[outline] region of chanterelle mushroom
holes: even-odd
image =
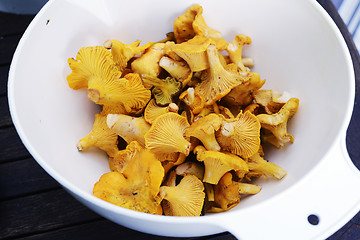
[[[151,92],[144,87],[141,79],[139,75],[134,73],[129,73],[122,78],[118,78],[117,73],[112,71],[107,75],[103,76],[103,79],[99,79],[99,81],[95,81],[89,82],[88,91],[88,96],[91,100],[97,104],[107,106],[113,106],[114,110],[119,105],[123,106],[127,113],[136,113],[142,110],[150,99],[151,97]]]
[[[173,59],[166,56],[164,56],[159,60],[159,65],[164,69],[174,78],[182,83],[182,88],[184,88],[191,79],[193,74],[193,73],[187,63],[183,61],[177,61]]]
[[[195,137],[201,141],[204,145],[207,150],[216,151],[220,151],[221,149],[215,137],[215,131],[219,130],[220,127],[223,119],[216,114],[213,113],[201,118],[200,118],[196,121],[190,125],[190,127],[186,130],[185,135],[185,136],[190,137]]]
[[[259,121],[256,116],[248,111],[244,113],[239,113],[237,117],[233,119],[227,119],[223,118],[223,121],[220,128],[216,133],[216,138],[223,151],[229,151],[242,157],[245,158],[252,156],[253,154],[257,152],[260,146],[260,130],[261,126]]]
[[[129,44],[122,43],[119,40],[113,39],[105,42],[104,45],[105,48],[111,49],[111,53],[113,57],[113,59],[116,64],[121,72],[127,67],[128,61],[136,55],[139,55],[153,44],[153,42],[149,42],[145,45],[139,46],[141,41],[139,40],[136,41]]]
[[[70,58],[68,60],[68,64],[72,71],[67,77],[68,84],[70,88],[77,90],[83,88],[87,88],[89,84],[93,81],[103,81],[107,76],[110,72],[114,72],[116,76],[117,75],[121,75],[121,72],[119,72],[112,58],[110,51],[100,46],[94,47],[84,47],[79,50],[76,56],[76,59]]]
[[[155,99],[157,105],[166,106],[173,102],[173,98],[179,94],[181,90],[182,86],[181,82],[176,81],[176,79],[172,77],[168,77],[164,79],[162,79],[149,75],[142,75],[142,79],[145,84],[149,84],[153,86],[152,93]]]
[[[161,199],[158,195],[160,186],[163,180],[164,174],[164,170],[160,163],[148,149],[142,149],[141,151],[137,152],[131,161],[127,165],[123,173],[115,172],[105,173],[94,186],[93,191],[94,196],[119,206],[130,209],[147,213],[156,214],[162,213],[159,211]]]
[[[128,115],[122,114],[107,114],[107,126],[115,133],[125,140],[129,144],[133,141],[137,141],[141,146],[145,146],[145,141],[144,134],[149,130],[151,125],[145,121],[144,117],[133,117]]]
[[[241,170],[246,172],[248,171],[248,167],[245,161],[241,158],[234,154],[212,151],[207,151],[204,147],[199,145],[199,146],[195,147],[194,152],[197,156],[198,161],[204,162],[205,166],[205,172],[203,181],[212,184],[217,184],[221,177],[227,172],[234,170],[236,171]]]
[[[250,43],[251,45],[251,38],[242,34],[236,36],[233,42],[228,45],[226,51],[227,51],[232,62],[236,64],[240,70],[244,72],[248,71],[248,69],[244,66],[242,54],[242,49],[245,44],[249,45]]]
[[[256,116],[261,124],[261,127],[268,130],[278,139],[280,146],[282,146],[286,143],[291,142],[291,144],[294,140],[293,136],[287,132],[287,124],[289,119],[297,112],[299,104],[299,99],[295,98],[290,98],[277,113],[269,115],[270,114],[260,114]]]
[[[115,155],[117,153],[118,149],[117,145],[118,141],[118,137],[116,133],[109,129],[106,123],[106,115],[96,114],[94,123],[91,132],[83,138],[78,142],[77,147],[79,151],[83,151],[91,147],[97,147],[101,149],[107,153],[110,157]]]
[[[174,103],[170,103],[168,106],[164,107],[157,105],[155,99],[151,99],[144,111],[144,117],[146,121],[150,124],[152,124],[155,120],[159,116],[169,112],[173,112],[177,113],[179,109],[179,107]]]
[[[207,49],[207,56],[210,68],[204,72],[201,76],[202,81],[195,86],[195,91],[199,93],[204,99],[206,105],[210,105],[214,103],[219,100],[230,92],[232,88],[236,87],[251,76],[250,74],[245,74],[241,75],[237,72],[228,70],[225,69],[219,60],[218,51],[214,45],[210,45]]]
[[[181,15],[173,22],[174,35],[177,43],[180,43],[185,42],[194,37],[196,34],[193,28],[193,23],[195,18],[198,14],[202,14],[202,8],[201,6],[196,4],[188,8],[183,15]]]
[[[136,141],[132,141],[127,145],[125,149],[119,151],[113,156],[109,158],[109,166],[111,171],[116,171],[122,173],[125,169],[129,162],[133,159],[136,154],[143,149],[140,144]]]
[[[136,73],[141,74],[139,75],[145,74],[153,76],[158,76],[161,71],[161,67],[159,66],[159,62],[162,57],[164,54],[163,48],[164,50],[165,43],[156,43],[149,48],[138,58],[134,60],[131,64],[131,69]]]
[[[205,196],[203,183],[194,175],[187,175],[183,177],[179,184],[175,187],[165,186],[160,187],[160,195],[163,199],[163,208],[165,215],[172,216],[200,216],[202,209],[204,201]]]
[[[249,170],[248,176],[254,175],[257,176],[261,175],[270,176],[280,180],[284,177],[287,173],[283,168],[271,162],[266,161],[262,156],[260,156],[259,152],[258,152],[249,158],[247,163],[250,171]]]
[[[252,93],[257,90],[261,88],[264,85],[265,81],[260,79],[260,75],[256,73],[252,73],[250,78],[232,89],[228,94],[221,99],[221,101],[225,103],[227,105],[246,106],[250,104],[253,100],[253,96]]]
[[[145,146],[149,149],[154,152],[165,153],[181,152],[187,156],[190,152],[190,142],[185,139],[184,135],[186,130],[190,126],[186,118],[176,113],[169,112],[158,117],[152,125],[148,132],[145,135]]]

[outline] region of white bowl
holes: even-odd
[[[77,199],[101,215],[124,226],[148,233],[171,236],[199,236],[228,231],[241,239],[292,239],[322,239],[333,233],[360,210],[360,174],[348,157],[345,145],[345,134],[351,115],[354,99],[354,75],[351,58],[343,38],[333,21],[315,0],[251,0],[205,0],[159,1],[73,0],[50,0],[34,19],[23,36],[15,53],[10,71],[8,88],[10,109],[14,124],[25,146],[44,169]],[[244,49],[244,55],[255,58],[255,71],[268,81],[263,88],[289,92],[300,99],[300,106],[297,115],[290,121],[289,132],[295,136],[295,142],[284,149],[271,152],[266,158],[287,170],[288,174],[282,181],[262,180],[263,189],[260,193],[244,200],[235,208],[228,212],[190,218],[149,215],[115,206],[92,196],[93,185],[102,174],[109,171],[106,156],[99,151],[77,152],[76,143],[90,131],[98,108],[87,99],[86,91],[76,91],[69,88],[65,78],[71,71],[67,64],[67,58],[75,56],[80,47],[100,45],[108,39],[117,39],[128,44],[139,39],[144,43],[160,40],[171,30],[173,21],[195,2],[204,7],[204,17],[209,26],[222,32],[226,40],[231,41],[235,35],[242,33],[252,37],[252,44]],[[319,225],[310,225],[307,218],[311,213],[319,217]]]

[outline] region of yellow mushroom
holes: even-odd
[[[118,77],[122,74],[118,70],[113,60],[110,52],[106,48],[99,46],[94,47],[84,47],[79,50],[76,56],[76,59],[70,58],[69,57],[68,62],[69,66],[72,71],[67,77],[67,81],[70,88],[77,90],[83,88],[87,88],[89,84],[94,81],[99,82],[103,81],[110,75],[113,77]]]
[[[219,107],[218,105],[219,110],[219,114],[221,114],[224,118],[231,119],[235,118],[235,117],[229,108],[225,107],[220,105]]]
[[[109,166],[111,171],[116,171],[122,173],[125,169],[128,164],[134,157],[137,154],[143,149],[140,144],[136,141],[132,141],[127,145],[125,149],[119,151],[113,156],[109,158]]]
[[[163,199],[162,205],[165,215],[170,216],[200,216],[204,202],[205,195],[204,190],[204,186],[202,182],[195,176],[191,175],[187,175],[183,177],[178,185],[174,187],[164,186],[160,186],[160,195]]]
[[[192,43],[193,42],[184,42],[180,44],[168,45],[168,52],[173,52],[185,61],[189,66],[192,72],[196,72],[204,70],[209,68],[209,64],[206,51],[209,46],[212,42],[210,39],[206,39],[205,41]]]
[[[243,47],[246,43],[247,45],[251,44],[251,38],[242,34],[236,36],[232,43],[228,44],[226,50],[228,53],[230,58],[233,63],[237,64],[238,68],[243,72],[250,71],[244,65],[243,61],[242,52]]]
[[[144,117],[146,121],[150,124],[152,124],[158,116],[162,115],[169,112],[173,112],[177,113],[179,109],[179,107],[174,103],[170,103],[168,106],[164,107],[157,105],[155,99],[151,99],[144,111]]]
[[[101,149],[107,153],[110,157],[115,155],[119,150],[117,146],[118,142],[118,135],[109,129],[106,123],[106,115],[96,114],[95,119],[92,130],[91,129],[90,133],[80,140],[77,145],[77,149],[80,151],[83,151],[92,147],[97,147]]]
[[[181,93],[179,97],[179,100],[182,100],[185,104],[189,106],[193,114],[197,114],[200,113],[203,108],[204,108],[205,102],[202,96],[195,92],[194,88],[193,87],[189,87],[189,88]]]
[[[156,104],[163,106],[166,106],[173,102],[174,98],[179,95],[182,87],[182,83],[176,80],[175,78],[171,77],[166,77],[165,79],[161,79],[151,75],[143,74],[142,77],[143,82],[148,85],[152,85],[153,87],[152,92],[154,99],[155,97]]]
[[[285,146],[283,145],[289,142],[293,144],[294,138],[291,134],[287,132],[287,124],[289,119],[297,112],[299,104],[299,99],[295,98],[290,98],[277,113],[273,114],[260,114],[256,116],[260,123],[262,128],[269,130],[275,136],[279,142],[280,146]]]
[[[160,160],[164,169],[166,175],[171,169],[172,169],[176,166],[180,165],[184,163],[187,157],[186,155],[182,153],[176,152],[177,153],[167,154],[156,153],[155,156],[156,156],[158,160]]]
[[[205,172],[204,166],[198,162],[191,161],[187,161],[177,166],[175,170],[175,173],[180,176],[193,175],[202,180],[204,176],[204,170]]]
[[[205,105],[212,105],[230,92],[232,88],[237,86],[251,77],[251,74],[243,74],[241,75],[237,72],[226,70],[221,63],[218,56],[218,51],[214,45],[210,45],[206,51],[209,64],[210,68],[204,72],[201,76],[201,82],[195,86],[195,91],[199,93],[203,97],[205,101]]]
[[[241,197],[238,186],[232,181],[232,174],[230,173],[225,173],[219,181],[214,187],[214,194],[215,202],[221,209],[221,211],[226,211],[236,206],[237,206],[240,201],[240,197]]]
[[[207,212],[219,212],[226,211],[236,206],[240,201],[242,194],[249,194],[253,195],[259,193],[261,189],[260,185],[245,183],[233,181],[232,174],[228,172],[221,178],[218,184],[214,186],[214,194],[215,206]]]
[[[122,43],[119,40],[113,39],[105,42],[104,45],[105,48],[111,49],[111,53],[114,61],[119,68],[119,69],[122,73],[128,65],[128,61],[134,57],[134,56],[139,55],[153,44],[153,42],[149,42],[145,45],[139,46],[141,41],[139,40],[136,41],[129,44]]]
[[[110,106],[114,106],[114,109],[117,109],[119,105],[123,106],[127,113],[137,113],[144,108],[151,97],[151,92],[144,87],[141,79],[139,75],[134,73],[129,73],[122,78],[118,78],[118,74],[117,76],[116,73],[110,73],[107,78],[103,79],[100,81],[95,81],[89,82],[88,91],[88,96],[91,100],[97,104],[109,107]]]
[[[138,58],[134,60],[131,64],[131,68],[134,72],[139,74],[142,75],[144,74],[152,76],[157,76],[159,75],[161,71],[161,67],[159,66],[159,62],[162,57],[163,57],[164,53],[164,51],[165,43],[157,43],[155,44],[154,44],[150,47]]]
[[[164,177],[164,170],[160,163],[148,149],[143,149],[136,153],[125,169],[122,173],[114,172],[105,173],[94,186],[93,191],[94,196],[119,206],[137,211],[154,214],[161,214],[160,204],[162,199],[158,196],[160,187]]]
[[[184,154],[187,156],[190,152],[190,142],[185,139],[184,135],[186,130],[190,126],[186,118],[176,113],[169,112],[158,117],[152,125],[148,132],[145,135],[145,146],[152,151],[156,153],[168,153],[179,152]]]
[[[260,75],[256,73],[252,73],[249,79],[243,82],[237,86],[232,89],[228,94],[221,99],[221,101],[225,103],[226,105],[245,106],[249,105],[254,99],[253,98],[252,94],[253,92],[258,90],[259,89],[264,85],[265,81],[260,79]]]
[[[279,180],[283,178],[287,174],[286,170],[285,170],[279,166],[271,162],[266,161],[261,155],[260,157],[259,151],[252,156],[248,158],[248,162],[247,163],[250,171],[246,174],[249,176],[253,175],[257,176],[257,177],[261,175],[270,176],[275,178]]]
[[[185,42],[194,37],[196,34],[193,28],[193,23],[195,18],[199,13],[202,14],[202,8],[200,5],[196,4],[187,9],[183,15],[181,15],[175,20],[173,24],[174,36],[176,40],[177,43],[180,43]]]
[[[281,94],[278,91],[274,90],[260,89],[258,90],[253,92],[253,96],[256,103],[262,106],[267,114],[272,114],[277,113],[286,102],[291,98],[289,93],[285,92]]]
[[[204,176],[203,181],[212,184],[217,184],[221,177],[227,172],[233,170],[237,171],[239,170],[248,171],[248,167],[245,161],[237,155],[229,153],[213,151],[207,151],[204,147],[199,145],[199,146],[195,147],[194,152],[197,156],[197,161],[204,162],[205,168],[205,172]]]
[[[164,56],[159,60],[159,65],[164,69],[174,78],[182,83],[182,88],[184,88],[188,83],[191,80],[193,73],[187,63],[183,61],[177,61],[169,57],[165,56]]]
[[[223,118],[223,121],[220,128],[216,133],[216,138],[222,150],[227,151],[240,156],[244,158],[250,157],[259,150],[260,144],[260,130],[261,126],[259,121],[256,116],[248,111],[247,112],[238,114],[237,118],[231,119],[227,119]]]
[[[215,133],[220,127],[223,119],[216,114],[213,113],[201,118],[200,118],[196,121],[192,123],[188,129],[186,130],[185,135],[187,137],[195,137],[201,141],[207,150],[216,151],[220,151],[221,149],[215,137]]]
[[[143,117],[133,117],[128,115],[122,114],[108,114],[106,122],[108,127],[115,133],[125,140],[129,145],[133,141],[137,141],[141,146],[145,146],[145,141],[144,134],[149,130],[151,125],[147,123]]]

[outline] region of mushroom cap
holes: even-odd
[[[134,73],[130,73],[126,74],[123,78],[118,78],[118,76],[113,73],[107,78],[102,81],[92,81],[91,84],[89,82],[88,96],[91,100],[97,104],[109,107],[113,105],[116,110],[118,105],[122,105],[127,113],[136,113],[140,111],[144,108],[151,97],[151,92],[143,86],[142,80],[139,75]]]
[[[287,123],[290,118],[297,112],[299,104],[299,99],[295,98],[290,98],[281,108],[277,113],[273,114],[262,114],[256,115],[261,125],[261,127],[268,130],[278,139],[280,146],[283,146],[285,143],[290,142],[292,143],[294,140],[293,136],[287,132]]]
[[[242,34],[240,34],[236,36],[232,43],[228,44],[226,50],[228,53],[230,58],[233,63],[237,64],[237,65],[241,71],[245,72],[247,70],[244,65],[243,61],[242,52],[243,47],[246,43],[247,45],[251,44],[251,38]]]
[[[266,176],[270,176],[275,178],[279,180],[286,176],[287,172],[283,168],[276,164],[271,162],[269,162],[262,157],[261,157],[259,153],[255,153],[254,155],[248,158],[248,162],[247,162],[249,169],[250,170],[248,174],[251,175],[255,174],[255,176],[265,175]]]
[[[218,114],[212,113],[204,117],[200,118],[196,121],[192,123],[185,133],[185,136],[188,137],[192,136],[198,138],[204,145],[207,150],[218,151],[222,150],[221,149],[215,137],[215,131],[219,130],[220,127],[222,122],[222,118],[217,115]]]
[[[127,66],[129,60],[134,57],[134,56],[139,55],[153,44],[153,42],[149,42],[145,45],[139,46],[141,41],[139,40],[136,41],[129,44],[122,43],[119,40],[113,39],[105,42],[104,45],[105,48],[111,49],[111,53],[114,61],[117,66],[118,66],[120,71],[124,71],[124,70]]]
[[[225,103],[227,105],[234,105],[239,106],[237,105],[245,106],[249,105],[253,100],[252,92],[253,94],[253,92],[258,90],[259,89],[264,85],[265,81],[260,79],[260,75],[256,73],[252,73],[249,79],[243,82],[237,86],[232,89],[231,90],[228,94],[221,99],[221,101]]]
[[[123,173],[115,172],[106,173],[100,177],[99,181],[94,185],[93,192],[94,196],[119,206],[133,210],[154,214],[158,213],[159,207],[161,200],[158,195],[160,186],[164,176],[164,170],[160,163],[150,151],[146,149],[142,149],[141,151],[137,152],[132,160],[128,164]]]
[[[170,153],[177,152],[183,153],[187,156],[190,151],[190,143],[185,139],[184,134],[189,125],[186,118],[176,113],[169,112],[158,117],[152,125],[148,132],[145,135],[145,144],[147,148],[154,152],[166,153]]]
[[[204,186],[202,182],[196,176],[192,175],[187,175],[183,177],[178,185],[174,187],[164,186],[160,187],[160,195],[163,199],[163,208],[165,215],[170,216],[200,216],[204,202],[205,195],[204,190]]]
[[[145,140],[144,136],[146,132],[150,129],[150,125],[145,121],[144,117],[133,117],[128,115],[122,114],[108,114],[106,122],[108,127],[115,133],[125,140],[129,145],[133,141],[137,141],[141,146],[145,146]]]
[[[182,83],[182,88],[184,88],[191,79],[193,74],[190,68],[186,62],[182,60],[183,61],[177,61],[169,57],[165,56],[164,56],[159,60],[159,65],[164,69],[174,78]]]
[[[189,66],[192,72],[196,72],[204,70],[209,68],[209,64],[208,62],[206,50],[211,43],[211,39],[206,39],[205,41],[192,43],[193,42],[184,42],[180,44],[176,44],[169,48],[173,52],[175,53],[185,61]]]
[[[194,37],[196,34],[193,28],[193,23],[195,19],[195,18],[198,14],[202,14],[203,10],[201,6],[197,4],[195,4],[187,9],[184,14],[179,16],[174,22],[173,25],[174,35],[177,43],[180,43],[185,42]]]
[[[146,121],[150,124],[152,124],[158,116],[162,115],[171,111],[176,112],[176,108],[172,108],[168,106],[165,107],[157,105],[155,99],[151,99],[144,111],[144,117]]]
[[[109,166],[111,171],[116,171],[122,173],[125,169],[129,162],[133,159],[136,154],[143,149],[140,144],[136,141],[131,141],[126,147],[126,149],[121,150],[117,152],[114,156],[109,158]]]
[[[221,63],[216,47],[214,45],[210,45],[206,51],[209,64],[210,68],[202,73],[201,78],[201,82],[195,86],[195,91],[199,93],[203,97],[205,101],[205,105],[210,105],[214,103],[219,100],[230,92],[232,88],[233,88],[250,78],[250,74],[248,75],[241,75],[237,72],[228,70],[225,69]]]
[[[119,150],[117,146],[118,142],[118,135],[111,130],[109,128],[106,123],[106,115],[99,114],[95,114],[95,120],[91,131],[83,138],[78,142],[77,147],[79,151],[83,151],[92,147],[97,147],[101,149],[107,153],[110,157],[115,155]]]
[[[134,72],[139,74],[141,75],[145,74],[153,76],[157,76],[159,75],[161,71],[161,67],[159,66],[159,62],[163,55],[164,55],[164,51],[165,43],[155,43],[150,47],[142,54],[138,58],[131,62],[131,68]]]
[[[202,109],[204,108],[205,102],[202,96],[195,92],[194,89],[195,88],[189,87],[188,89],[184,91],[180,94],[179,99],[181,100],[191,108],[193,114],[197,114],[201,112]]]
[[[76,59],[70,58],[68,60],[68,64],[72,71],[67,77],[67,81],[70,88],[77,90],[83,88],[87,88],[89,83],[94,81],[97,82],[101,81],[105,78],[111,73],[115,73],[115,75],[121,75],[114,63],[111,53],[106,48],[99,46],[94,47],[83,47],[77,52]]]
[[[152,93],[155,99],[156,103],[157,104],[161,106],[166,106],[173,102],[173,98],[179,94],[182,88],[182,83],[178,81],[176,81],[176,79],[172,77],[166,77],[165,79],[161,79],[150,75],[142,75],[143,82],[146,84],[151,84],[154,86],[152,90]]]
[[[262,106],[267,114],[272,114],[277,113],[286,102],[291,98],[287,92],[285,92],[282,94],[275,90],[260,89],[258,90],[253,92],[253,95],[255,102]]]
[[[233,183],[232,178],[232,174],[228,172],[223,175],[218,184],[214,186],[214,193],[215,203],[220,206],[223,211],[226,211],[236,206],[237,206],[240,201],[240,194],[238,185]]]
[[[260,130],[261,126],[259,121],[256,116],[248,111],[244,113],[239,113],[237,117],[233,119],[227,119],[223,118],[223,121],[220,128],[216,133],[216,138],[222,150],[227,151],[245,158],[249,157],[256,153],[259,149],[260,145]]]
[[[197,156],[197,161],[204,162],[205,166],[205,172],[203,181],[212,184],[217,184],[221,177],[227,172],[233,170],[238,171],[236,170],[248,171],[248,167],[246,163],[243,159],[238,156],[234,154],[214,151],[207,151],[204,147],[199,145],[200,146],[195,147],[194,152]]]
[[[203,165],[198,162],[191,161],[187,161],[177,166],[175,170],[176,174],[180,176],[193,175],[202,180],[204,176],[204,172],[205,170]]]

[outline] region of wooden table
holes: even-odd
[[[38,165],[23,145],[17,134],[10,117],[7,98],[7,78],[12,56],[19,41],[26,28],[34,16],[30,15],[16,15],[0,12],[0,147],[0,239],[88,239],[110,239],[114,238],[121,239],[176,239],[150,235],[131,230],[111,222],[93,212],[81,204],[71,196]],[[333,5],[327,0],[317,0],[328,11],[344,35],[351,53],[356,73],[356,101],[352,120],[349,127],[347,138],[347,145],[350,156],[358,168],[360,168],[360,107],[358,103],[360,95],[359,90],[360,73],[359,56],[352,41],[351,37]],[[360,239],[360,212],[329,239]],[[186,238],[189,239],[215,239],[220,240],[235,239],[231,234],[226,232],[216,235],[198,238]]]

